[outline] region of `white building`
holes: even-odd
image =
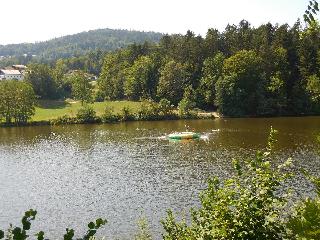
[[[16,65],[12,65],[12,68],[15,70],[19,70],[20,72],[23,71],[24,71],[28,68],[24,65],[20,65],[18,64]]]
[[[23,75],[19,70],[15,70],[9,69],[11,70],[5,69],[0,69],[0,80],[10,80],[12,79],[23,80]]]

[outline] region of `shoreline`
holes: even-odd
[[[179,115],[161,116],[157,116],[156,118],[142,119],[136,118],[138,119],[120,119],[107,121],[103,121],[98,115],[96,118],[89,121],[80,121],[75,117],[71,117],[67,116],[55,118],[55,119],[35,121],[30,121],[24,124],[20,124],[12,123],[8,124],[4,123],[0,123],[0,128],[22,127],[37,126],[46,126],[65,125],[88,124],[114,124],[126,122],[145,121],[157,121],[180,120],[196,120],[215,119],[221,117],[216,113],[209,112],[211,113],[197,113],[197,115],[177,116]]]
[[[0,128],[24,127],[37,126],[48,126],[65,125],[88,124],[114,124],[127,122],[146,121],[159,121],[182,120],[200,120],[213,119],[211,120],[218,119],[228,119],[243,118],[247,119],[258,118],[284,118],[282,117],[290,118],[313,117],[319,117],[320,115],[305,114],[297,115],[292,115],[270,116],[239,116],[235,117],[229,116],[223,116],[216,112],[200,112],[196,115],[182,116],[175,115],[167,116],[159,116],[155,118],[143,119],[138,119],[140,118],[135,119],[129,118],[131,119],[119,119],[107,121],[103,121],[99,116],[94,119],[86,122],[80,121],[76,117],[63,116],[68,118],[65,122],[63,119],[65,119],[60,117],[54,119],[46,120],[34,121],[30,121],[24,124],[20,124],[12,123],[8,124],[4,123],[0,123]]]

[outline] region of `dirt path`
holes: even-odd
[[[216,118],[220,118],[221,117],[218,112],[202,112],[197,114],[200,116],[205,117],[211,118],[209,117]]]

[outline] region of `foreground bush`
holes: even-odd
[[[315,198],[308,197],[304,200],[302,202],[298,202],[295,207],[293,213],[290,217],[287,225],[291,234],[293,239],[320,239],[320,179],[309,175],[305,173],[309,179],[314,185],[316,189],[317,194]]]
[[[291,164],[291,159],[287,160],[284,164],[274,168],[271,165],[270,158],[275,140],[274,136],[276,131],[271,129],[268,146],[265,152],[257,152],[256,158],[245,161],[244,163],[234,160],[233,163],[235,171],[235,176],[222,182],[217,178],[209,180],[208,188],[201,194],[201,208],[197,210],[192,210],[192,221],[191,225],[187,225],[184,221],[178,222],[171,211],[168,212],[168,216],[162,223],[165,230],[164,239],[257,239],[261,240],[280,239],[285,239],[287,235],[285,220],[283,214],[288,200],[286,191],[279,191],[280,187],[290,175],[285,171]]]
[[[36,219],[35,218],[37,213],[38,212],[32,209],[31,208],[28,212],[27,210],[21,221],[22,225],[22,229],[21,227],[15,227],[10,224],[10,226],[6,233],[5,231],[0,230],[0,239],[3,239],[5,237],[6,240],[24,240],[30,237],[27,231],[30,230],[31,226],[31,221]],[[76,238],[79,240],[88,240],[90,239],[96,234],[97,230],[107,223],[107,221],[103,219],[99,218],[94,222],[90,222],[88,225],[88,229],[86,233],[80,238]],[[70,229],[66,228],[66,234],[63,235],[63,239],[66,240],[72,240],[74,236],[74,229]],[[41,231],[36,234],[37,240],[44,240],[45,232]]]
[[[143,218],[138,221],[138,231],[136,235],[135,233],[134,240],[152,240],[152,237],[150,233],[149,227],[147,222],[146,219]]]

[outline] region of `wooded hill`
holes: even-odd
[[[102,29],[93,30],[72,35],[65,36],[42,42],[0,45],[0,56],[10,56],[15,58],[22,58],[24,54],[28,54],[26,60],[30,59],[33,54],[39,60],[43,59],[47,62],[61,58],[68,58],[68,57],[84,55],[91,51],[99,49],[103,51],[112,51],[129,45],[133,43],[141,43],[147,41],[154,42],[158,42],[162,36],[162,33],[149,32],[145,32],[124,30]]]

